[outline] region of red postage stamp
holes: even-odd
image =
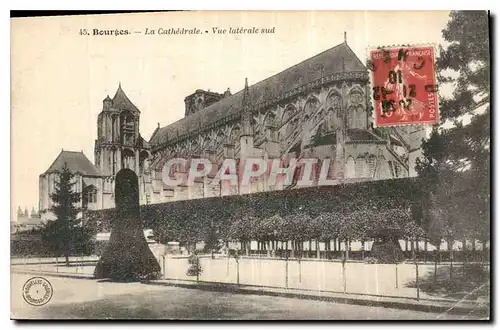
[[[370,57],[369,68],[371,72],[373,105],[374,105],[375,125],[379,127],[415,124],[434,124],[438,122],[438,105],[437,82],[435,68],[435,55],[433,46],[417,46],[413,47],[399,47],[370,50]]]

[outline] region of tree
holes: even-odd
[[[233,217],[231,219],[231,224],[229,230],[229,236],[231,240],[236,240],[240,242],[245,247],[241,247],[245,249],[247,256],[250,252],[250,243],[253,238],[255,238],[254,233],[256,228],[256,224],[259,224],[259,219],[251,215],[238,213]]]
[[[55,192],[49,196],[53,203],[51,210],[56,217],[56,221],[49,221],[44,227],[42,231],[42,240],[54,253],[65,255],[66,265],[69,266],[69,256],[72,250],[75,246],[76,241],[89,240],[91,238],[86,235],[78,235],[83,237],[77,237],[79,232],[86,234],[82,231],[75,230],[79,224],[79,220],[77,220],[77,216],[81,209],[75,206],[81,199],[80,193],[73,191],[74,181],[74,174],[68,169],[66,162],[59,175],[59,180],[55,182]]]
[[[440,53],[436,64],[440,86],[452,85],[454,89],[451,97],[440,96],[440,124],[434,127],[429,139],[422,144],[424,158],[417,161],[417,167],[422,185],[428,193],[429,200],[426,204],[430,210],[427,214],[428,230],[434,242],[439,242],[443,239],[460,238],[478,239],[484,242],[489,240],[490,202],[490,69],[488,13],[484,11],[455,11],[450,13],[450,19],[442,34],[448,46],[440,48]],[[464,117],[471,118],[469,123],[463,121]]]
[[[188,261],[189,267],[186,274],[189,276],[196,276],[196,279],[198,283],[199,281],[199,277],[201,274],[203,270],[201,264],[200,259],[195,251],[189,258]]]
[[[96,279],[101,279],[105,278],[122,281],[149,280],[159,278],[161,273],[160,265],[149,247],[144,235],[139,202],[139,188],[137,175],[131,169],[122,169],[116,174],[115,191],[115,202],[114,217],[112,221],[112,229],[108,243],[94,270],[94,275]]]

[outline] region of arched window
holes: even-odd
[[[309,98],[305,105],[304,109],[305,115],[306,116],[309,118],[318,110],[320,104],[318,100],[314,97],[310,97],[312,98]]]
[[[370,155],[368,158],[368,177],[373,178],[375,174],[375,172],[377,160],[375,156],[376,155]]]
[[[124,149],[123,152],[122,156],[123,160],[123,168],[127,168],[135,171],[135,152],[129,149]]]
[[[134,143],[135,129],[135,124],[133,115],[129,112],[128,111],[124,111],[120,116],[120,127],[121,143],[129,145],[131,145]]]
[[[140,160],[138,161],[140,161],[139,165],[140,169],[140,173],[142,173],[149,167],[148,162],[149,153],[146,151],[142,151],[139,156]]]
[[[348,157],[348,158],[346,162],[346,167],[345,174],[346,178],[355,178],[356,173],[355,166],[355,162],[353,157]]]
[[[390,179],[391,177],[391,172],[389,163],[385,158],[384,156],[379,156],[378,161],[378,179]]]
[[[324,129],[328,132],[334,131],[337,128],[342,126],[342,100],[340,94],[334,91],[329,94],[326,100],[326,110],[327,108],[324,124]]]
[[[369,171],[366,159],[364,157],[360,156],[356,158],[356,178],[364,178],[369,177]]]
[[[97,188],[93,185],[89,185],[84,188],[82,195],[82,203],[84,208],[85,208],[90,204],[97,203]]]
[[[349,128],[356,128],[361,129],[366,128],[366,116],[364,100],[362,92],[358,90],[355,90],[349,94],[349,108],[348,106],[349,111],[348,120]]]
[[[234,145],[236,145],[237,144],[240,137],[240,128],[237,124],[236,127],[235,125],[231,131],[229,139],[229,144]]]

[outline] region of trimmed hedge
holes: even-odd
[[[295,239],[297,235],[303,235],[306,229],[309,237],[324,233],[325,228],[317,228],[318,224],[310,223],[316,221],[323,225],[329,221],[337,226],[342,223],[343,228],[330,228],[334,235],[349,236],[361,230],[365,236],[377,237],[381,235],[400,236],[408,236],[403,231],[408,223],[410,228],[419,228],[422,215],[422,193],[415,179],[400,179],[373,181],[332,186],[323,186],[273,191],[243,195],[237,195],[187,200],[141,206],[141,216],[143,228],[152,228],[160,241],[178,241],[188,245],[206,239],[208,233],[216,231],[221,239],[226,240],[234,239],[242,241],[249,239]],[[88,219],[104,228],[112,227],[116,217],[113,209],[87,212]],[[264,231],[272,230],[273,226],[279,229],[286,225],[289,229],[288,232],[281,230],[278,237],[268,237]],[[383,221],[386,214],[392,214],[403,218],[390,221]],[[379,224],[362,230],[362,226],[371,223]],[[280,224],[276,216],[283,218],[284,222]],[[318,221],[322,217],[326,217],[326,221]],[[274,220],[270,224],[268,218]],[[333,222],[332,217],[338,219]]]

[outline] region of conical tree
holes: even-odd
[[[140,215],[138,179],[135,173],[129,169],[122,169],[117,173],[115,187],[115,217],[112,223],[112,230],[109,242],[93,273],[96,278],[108,278],[116,280],[146,280],[155,279],[160,276],[160,267],[157,261],[149,247],[143,233],[142,224]]]
[[[59,180],[55,180],[55,190],[50,196],[53,203],[51,210],[56,217],[56,221],[49,221],[42,230],[41,236],[44,243],[49,249],[58,255],[63,254],[66,260],[66,265],[69,266],[69,257],[74,241],[75,227],[77,224],[77,216],[81,209],[75,206],[80,200],[80,193],[73,191],[74,181],[73,183],[74,176],[65,163],[59,175]]]

